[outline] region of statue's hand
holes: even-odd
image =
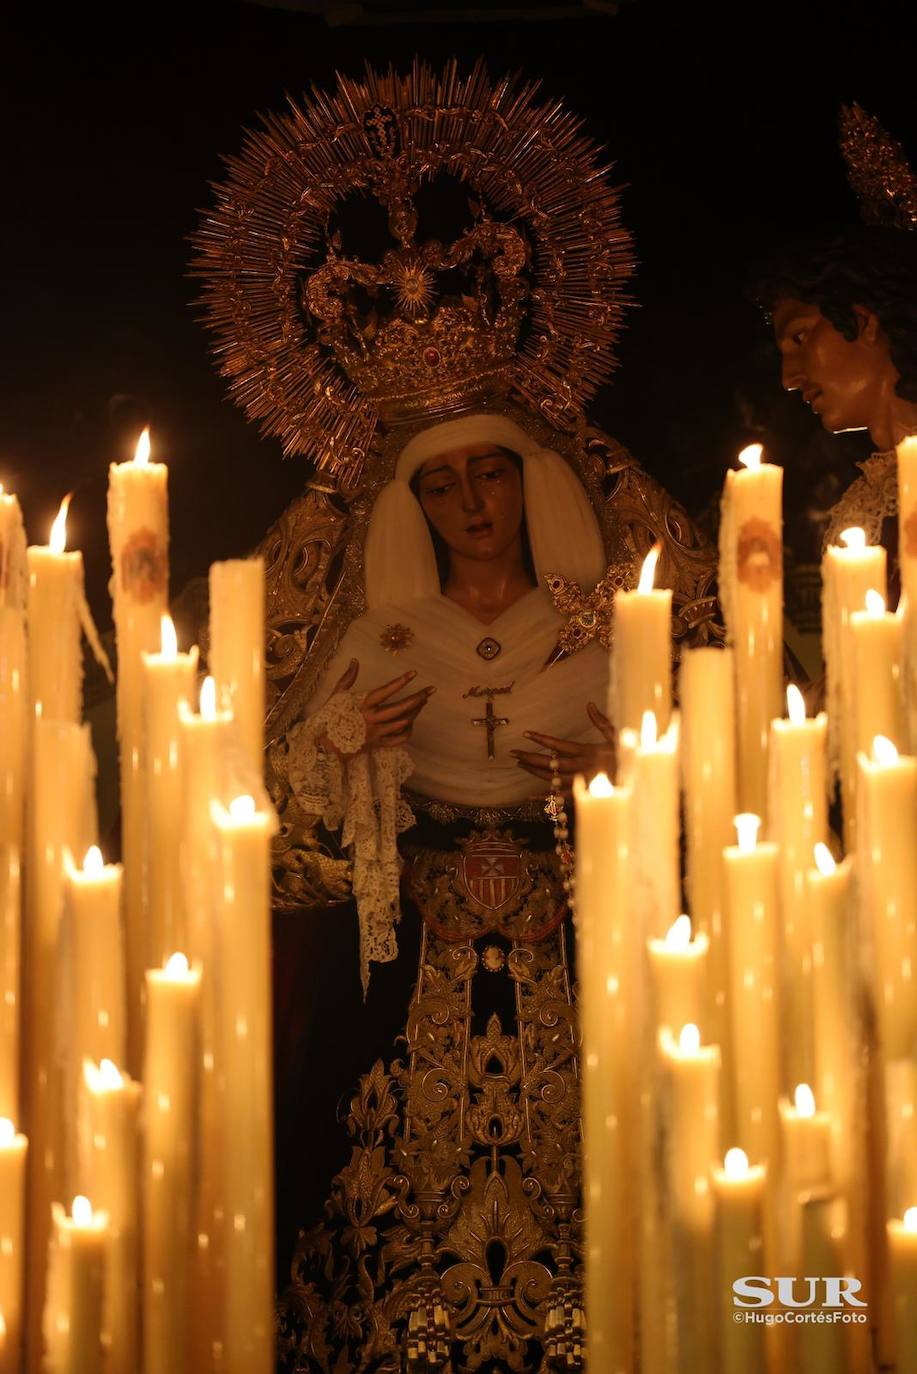
[[[366,726],[366,736],[362,749],[368,750],[406,745],[409,741],[414,721],[436,689],[431,686],[405,697],[398,698],[397,694],[417,675],[414,671],[409,671],[371,691],[362,699],[361,708]],[[359,670],[358,660],[354,659],[334,688],[334,692],[349,691],[355,684]]]
[[[603,771],[613,778],[616,764],[616,733],[609,720],[593,702],[587,705],[587,715],[603,737],[602,742],[586,743],[561,739],[537,732],[525,732],[525,736],[546,752],[511,750],[511,754],[517,759],[518,766],[550,785],[552,777],[552,756],[556,759],[562,787],[566,792],[572,785],[573,779],[580,773],[588,780]]]

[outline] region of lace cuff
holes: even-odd
[[[364,996],[368,990],[370,961],[387,962],[398,956],[395,926],[400,916],[397,835],[414,823],[414,815],[402,797],[400,788],[414,767],[405,748],[389,748],[359,752],[367,734],[358,696],[350,691],[334,694],[320,711],[296,727],[290,736],[289,781],[299,804],[306,810],[321,815],[326,826],[342,829],[341,842],[352,858],[352,884],[360,926],[360,970]]]

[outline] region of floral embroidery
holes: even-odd
[[[414,630],[397,622],[384,628],[380,636],[380,643],[384,649],[393,654],[397,654],[412,644],[414,639]]]

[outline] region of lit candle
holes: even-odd
[[[5,1340],[0,1343],[0,1374],[17,1374],[21,1367],[23,1335],[22,1329],[23,1289],[25,1270],[25,1239],[24,1226],[27,1141],[25,1136],[17,1133],[11,1120],[0,1117],[0,1310],[6,1323]]]
[[[0,845],[13,845],[21,849],[23,832],[25,764],[28,716],[27,712],[26,633],[24,610],[0,604]]]
[[[735,818],[739,843],[724,850],[729,928],[730,1000],[737,1134],[748,1155],[767,1164],[771,1180],[775,1177],[778,1157],[779,1033],[778,920],[779,904],[778,853],[775,843],[757,843],[760,818],[746,813]]]
[[[632,811],[633,889],[632,914],[643,937],[664,936],[681,908],[679,773],[679,722],[677,713],[673,713],[666,733],[659,738],[655,715],[647,710],[643,718],[640,735],[629,729],[621,730],[619,738],[619,770],[622,781],[632,785],[634,796]]]
[[[830,1173],[846,1203],[848,1223],[845,1249],[847,1272],[865,1273],[865,1192],[862,1181],[867,1175],[865,1123],[867,1117],[866,1088],[862,1067],[865,1038],[857,994],[860,942],[851,895],[852,858],[837,864],[824,843],[814,847],[815,867],[806,874],[806,889],[813,930],[813,989],[815,1048],[815,1091],[830,1120]]]
[[[63,1195],[66,1153],[61,1076],[56,1070],[58,1048],[67,1031],[58,1021],[64,1009],[60,1000],[61,928],[67,855],[82,854],[97,841],[95,806],[95,760],[88,726],[36,717],[32,732],[31,787],[24,933],[23,1032],[24,1047],[23,1112],[30,1142],[29,1199],[28,1315],[30,1352],[39,1346],[52,1201]]]
[[[48,1294],[43,1323],[47,1374],[101,1374],[103,1369],[102,1324],[104,1272],[109,1220],[104,1212],[94,1212],[87,1198],[78,1195],[74,1200],[70,1217],[58,1202],[52,1208],[53,1232],[48,1258]]]
[[[709,1170],[719,1154],[719,1098],[720,1056],[718,1046],[702,1045],[698,1026],[687,1023],[676,1038],[667,1027],[659,1032],[658,1042],[665,1107],[664,1117],[669,1123],[669,1144],[666,1167],[673,1219],[672,1246],[679,1364],[686,1370],[705,1370],[713,1367],[715,1346],[713,1314],[715,1304],[710,1282],[714,1258],[713,1232],[714,1203]]]
[[[895,1341],[895,1368],[898,1374],[917,1374],[917,1205],[906,1210],[902,1220],[894,1219],[888,1221],[887,1228],[894,1311]]]
[[[183,1374],[191,1369],[188,1345],[190,1313],[189,1284],[193,1256],[192,1219],[194,1153],[194,1092],[197,1058],[197,1031],[200,971],[190,969],[184,954],[173,954],[161,969],[147,970],[146,1048],[144,1061],[143,1218],[143,1314],[144,1374]],[[229,1132],[224,1139],[227,1156],[236,1157],[242,1143]]]
[[[170,950],[187,942],[186,904],[181,871],[181,853],[184,777],[183,735],[179,723],[179,704],[192,702],[198,656],[196,645],[188,653],[179,653],[173,623],[168,615],[162,617],[160,653],[142,653],[145,732],[144,745],[148,815],[148,857],[149,941],[146,954],[151,965],[159,964]]]
[[[147,958],[146,909],[144,896],[146,800],[143,778],[142,683],[141,652],[153,652],[160,647],[161,619],[168,607],[168,519],[167,466],[150,460],[149,430],[143,431],[133,461],[109,466],[108,525],[112,564],[111,592],[118,653],[117,706],[121,764],[122,850],[125,866],[125,930],[128,977],[129,1064],[135,1072],[139,1068],[141,1048],[141,994]]]
[[[865,595],[865,609],[853,611],[850,616],[850,632],[853,651],[853,694],[856,722],[854,745],[857,751],[868,752],[877,733],[889,738],[901,749],[904,745],[904,718],[901,676],[903,617],[887,612],[884,596],[871,588]]]
[[[787,1038],[785,1071],[792,1082],[811,1079],[814,1072],[812,985],[812,924],[805,883],[815,844],[824,842],[828,835],[826,742],[827,718],[823,712],[810,721],[806,717],[804,700],[798,688],[792,684],[787,689],[788,719],[775,719],[771,725],[768,814],[770,819],[767,837],[778,844],[783,942],[783,986],[786,997],[784,1014],[794,1033]]]
[[[20,1112],[20,1016],[21,996],[20,987],[21,965],[21,886],[20,851],[18,845],[0,842],[0,1114],[18,1119]]]
[[[653,582],[662,544],[656,543],[644,561],[637,589],[633,591],[618,591],[614,604],[614,642],[612,654],[609,714],[617,728],[640,729],[645,712],[653,712],[662,732],[668,729],[671,708],[672,642],[671,611],[672,589],[654,589]]]
[[[816,1109],[815,1097],[809,1084],[797,1084],[792,1104],[785,1098],[780,1099],[780,1109],[783,1137],[784,1168],[788,1185],[795,1190],[822,1188],[830,1179],[830,1120],[827,1112]]]
[[[733,838],[733,817],[736,811],[734,663],[732,651],[705,647],[684,651],[680,673],[680,698],[682,721],[682,769],[686,838],[686,882],[690,909],[697,930],[710,936],[708,975],[710,987],[710,1023],[704,1026],[710,1039],[721,1046],[724,1076],[731,1088],[727,1002],[728,958],[725,931],[725,883],[722,854]]]
[[[222,1166],[224,1134],[222,1092],[225,1070],[221,1055],[217,993],[221,980],[219,961],[223,948],[217,923],[220,881],[219,864],[211,808],[213,800],[229,801],[224,794],[226,766],[235,735],[232,713],[217,711],[214,679],[208,676],[201,687],[199,715],[181,705],[180,718],[186,762],[183,828],[182,867],[189,920],[189,954],[202,971],[199,1044],[198,1113],[201,1158],[207,1162],[199,1177],[195,1231],[197,1242],[193,1295],[192,1364],[193,1368],[217,1368],[214,1346],[221,1347],[223,1336],[224,1240],[225,1203]]]
[[[756,444],[744,449],[739,456],[743,471],[728,470],[722,501],[720,536],[720,596],[735,665],[738,769],[738,804],[743,811],[764,815],[767,801],[767,752],[771,721],[780,714],[783,677],[783,612],[782,467],[762,462],[763,448]]]
[[[632,1261],[636,1234],[635,1169],[637,1083],[632,1055],[619,1053],[622,1040],[639,1024],[638,997],[642,970],[629,905],[630,828],[631,789],[613,786],[603,773],[586,786],[581,778],[574,785],[578,842],[576,848],[576,916],[580,955],[580,1011],[583,1041],[584,1196],[586,1200],[586,1304],[592,1316],[587,1329],[589,1363],[616,1374],[630,1370],[634,1348],[633,1318],[635,1289]]]
[[[211,564],[209,576],[210,606],[210,664],[220,703],[230,708],[237,722],[241,740],[253,769],[260,779],[263,773],[265,702],[265,583],[263,558],[258,557]]]
[[[68,1038],[68,1085],[71,1091],[71,1119],[76,1119],[81,1129],[87,1127],[82,1090],[84,1058],[97,1062],[106,1059],[124,1063],[127,1048],[124,997],[124,972],[120,914],[121,865],[105,865],[98,846],[88,848],[81,870],[68,863],[66,871],[66,893],[71,923],[71,970],[68,980],[72,1005],[72,1017]],[[97,1190],[86,1180],[78,1183],[98,1199]],[[79,1150],[75,1134],[71,1140],[71,1152]]]
[[[226,1075],[224,1139],[233,1143],[223,1158],[226,1201],[225,1367],[227,1374],[270,1374],[274,1367],[273,1318],[273,1274],[274,1228],[271,1049],[270,892],[270,842],[274,819],[267,811],[258,811],[251,796],[234,798],[228,810],[215,801],[212,812],[218,838],[222,878],[219,924],[223,948],[220,953],[221,1052],[232,1071]]]
[[[875,952],[876,1000],[884,1057],[889,1060],[912,1056],[917,1039],[917,999],[913,982],[917,961],[917,846],[913,840],[917,831],[917,759],[899,755],[893,743],[880,736],[874,740],[872,756],[859,754],[862,839],[860,854],[860,876]]]
[[[83,600],[83,562],[81,552],[66,552],[66,517],[70,499],[67,495],[52,526],[48,546],[30,546],[27,551],[28,581],[28,681],[32,710],[38,704],[45,719],[78,722],[82,714],[81,608]]]
[[[716,1269],[715,1288],[718,1298],[720,1349],[720,1368],[723,1374],[764,1374],[767,1368],[766,1347],[760,1329],[750,1324],[738,1324],[735,1320],[732,1284],[738,1278],[752,1274],[767,1274],[769,1270],[764,1251],[764,1197],[766,1170],[764,1165],[749,1166],[747,1154],[740,1147],[726,1151],[723,1169],[715,1167],[711,1170],[716,1206]]]
[[[676,1029],[689,1022],[705,1027],[710,1023],[707,994],[706,966],[710,945],[709,937],[699,932],[692,940],[692,925],[688,915],[680,915],[662,939],[649,939],[647,945],[655,995],[655,1025]]]
[[[886,586],[886,552],[881,546],[866,546],[864,530],[854,526],[840,535],[845,547],[831,546],[826,550],[822,568],[824,589],[823,606],[823,647],[826,669],[830,761],[833,773],[840,776],[846,850],[851,851],[856,847],[856,738],[857,730],[854,650],[850,617],[864,607],[866,594],[871,589]]]
[[[83,1074],[89,1109],[88,1154],[81,1171],[100,1207],[108,1213],[110,1238],[106,1256],[103,1323],[107,1356],[106,1374],[135,1374],[139,1367],[139,1222],[140,1200],[139,1163],[139,1113],[142,1091],[140,1084],[121,1074],[113,1062],[105,1058],[99,1065],[85,1061]]]

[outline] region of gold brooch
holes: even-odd
[[[380,636],[380,644],[386,651],[397,654],[411,645],[414,639],[414,630],[397,622],[384,628]]]
[[[583,648],[597,637],[604,648],[610,648],[613,636],[613,616],[614,598],[621,581],[621,574],[615,575],[609,569],[590,594],[584,593],[578,583],[553,574],[548,575],[545,580],[554,602],[555,610],[569,618],[558,638],[558,652],[564,655],[570,655]]]

